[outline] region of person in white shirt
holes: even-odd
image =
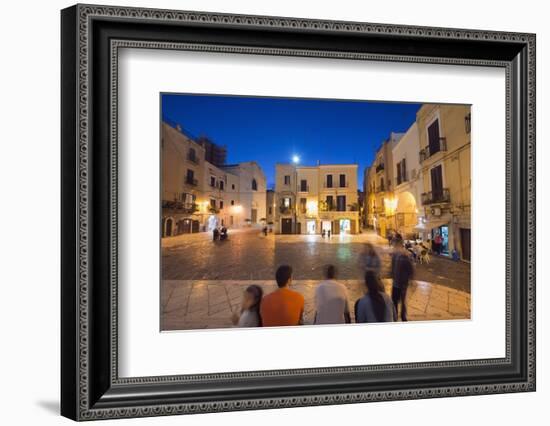
[[[328,265],[325,269],[326,280],[321,282],[316,288],[315,297],[315,306],[316,310],[314,324],[337,324],[350,323],[351,319],[346,287],[342,284],[334,280],[336,275],[336,268],[332,265]]]

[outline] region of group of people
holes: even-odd
[[[228,231],[226,227],[222,226],[221,228],[216,227],[212,230],[213,234],[213,241],[223,241],[227,239],[228,235]]]
[[[365,254],[364,295],[355,301],[353,309],[355,322],[360,323],[397,321],[399,311],[402,322],[407,320],[406,294],[409,284],[414,272],[414,267],[400,239],[395,243],[391,261],[392,292],[390,297],[386,292],[380,276],[381,261],[373,246],[367,243]],[[278,289],[264,296],[262,287],[258,285],[251,285],[245,290],[240,311],[233,315],[234,326],[244,327],[296,326],[304,324],[304,296],[291,288],[293,272],[291,266],[283,265],[277,269],[275,276]],[[352,322],[349,300],[345,285],[337,281],[337,271],[335,266],[328,264],[325,268],[325,279],[317,285],[315,292],[315,312],[313,324],[343,324]]]

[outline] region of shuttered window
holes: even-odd
[[[437,119],[428,127],[429,150],[430,156],[440,151],[440,142],[439,123]]]

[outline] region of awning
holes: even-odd
[[[429,221],[421,224],[415,225],[414,230],[421,232],[426,232],[430,231],[435,228],[445,225],[449,225],[449,221],[441,220],[437,220],[433,221]]]

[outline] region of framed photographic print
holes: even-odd
[[[535,38],[531,34],[84,5],[76,5],[61,12],[62,40],[62,415],[77,420],[148,416],[528,391],[535,390]]]

